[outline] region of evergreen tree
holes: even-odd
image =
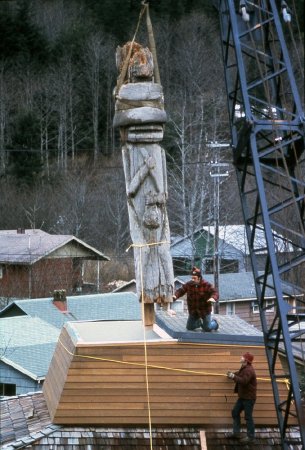
[[[12,137],[12,143],[10,155],[9,174],[16,178],[17,183],[29,185],[33,184],[40,176],[43,168],[39,152],[39,142],[40,136],[39,127],[39,123],[36,117],[30,112],[21,114],[16,120]]]
[[[4,4],[0,9],[0,58],[3,58],[13,60],[31,60],[32,63],[36,63],[39,65],[44,65],[49,56],[49,49],[47,41],[40,30],[32,23],[31,18],[30,3],[26,1],[18,2],[17,11],[5,9]]]

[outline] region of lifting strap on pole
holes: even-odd
[[[128,54],[124,62],[122,69],[118,78],[117,83],[115,90],[115,96],[117,95],[124,81],[127,71],[129,62],[131,57],[133,46],[139,27],[142,17],[145,11],[148,6],[144,3],[142,3],[142,9],[141,9],[136,30],[135,32],[129,48]]]
[[[160,76],[157,58],[156,48],[153,30],[152,23],[150,18],[149,9],[149,3],[145,0],[141,2],[142,6],[139,17],[135,33],[131,42],[129,49],[128,54],[125,60],[117,81],[117,83],[114,94],[117,95],[123,83],[127,73],[128,67],[129,62],[131,57],[133,46],[140,24],[143,15],[146,10],[146,21],[148,37],[149,47],[153,57],[154,67],[154,78],[156,83],[161,84]]]
[[[149,9],[149,3],[144,1],[143,3],[142,1],[142,5],[146,5],[146,20],[148,36],[149,44],[150,49],[152,53],[154,65],[154,74],[155,82],[159,84],[161,84],[160,76],[157,58],[156,48],[153,30],[152,23],[150,18]]]

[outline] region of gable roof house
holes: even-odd
[[[7,396],[37,391],[41,390],[43,381],[47,372],[51,358],[56,346],[60,332],[58,328],[44,321],[37,317],[25,316],[2,318],[0,322],[0,395]]]
[[[201,268],[204,273],[213,273],[213,265],[215,250],[215,235],[214,226],[205,226],[198,230],[191,236],[176,238],[171,245],[171,251],[173,262],[175,275],[183,275],[189,273],[193,264]],[[219,226],[218,253],[219,252],[220,273],[233,273],[251,271],[251,265],[245,225],[227,225],[225,226]],[[257,250],[258,270],[264,270],[265,256],[260,257],[266,250],[265,238],[263,229],[256,231],[254,245]],[[274,233],[274,243],[276,251],[278,255],[290,253],[294,250],[287,240],[281,235]]]
[[[65,290],[68,295],[74,294],[82,290],[84,284],[83,275],[83,263],[88,260],[103,261],[110,260],[104,254],[72,235],[52,235],[41,230],[0,230],[0,299],[19,298],[37,298],[46,297],[56,290]]]

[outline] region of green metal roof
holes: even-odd
[[[19,316],[17,317],[2,318],[0,321],[0,358],[3,362],[34,379],[37,379],[45,377],[60,333],[59,329],[36,317]]]
[[[136,294],[127,292],[129,293],[116,293],[73,296],[67,297],[67,303],[68,313],[61,313],[53,303],[52,298],[37,299],[17,300],[3,309],[0,313],[0,317],[6,317],[9,315],[16,316],[16,307],[25,314],[34,317],[38,317],[60,329],[67,321],[86,320],[141,320],[141,308]]]

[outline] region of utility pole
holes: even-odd
[[[215,141],[207,145],[211,148],[215,148],[215,154],[214,161],[211,162],[211,168],[210,175],[213,180],[213,210],[214,232],[214,253],[213,262],[214,284],[215,288],[219,291],[219,277],[220,269],[219,246],[219,230],[220,196],[220,177],[228,177],[228,169],[229,164],[225,163],[218,162],[218,155],[219,149],[224,147],[228,147],[231,145],[227,143],[219,143]],[[217,302],[215,305],[215,314],[219,314],[219,307]],[[222,172],[221,173],[221,169],[226,171]]]

